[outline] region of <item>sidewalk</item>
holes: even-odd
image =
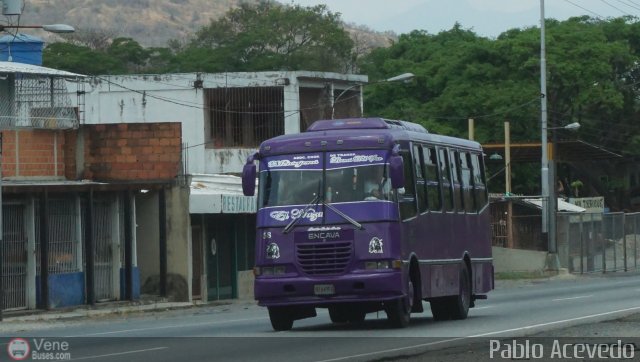
[[[170,302],[162,299],[143,299],[136,301],[122,301],[98,303],[92,306],[85,305],[68,308],[53,309],[48,311],[42,310],[5,311],[3,314],[3,319],[0,324],[13,324],[23,322],[41,322],[74,319],[103,317],[104,316],[146,312],[166,311],[199,307],[205,307],[236,304],[240,302],[245,303],[249,301],[237,300],[220,300],[208,302],[203,302],[199,300],[191,302]]]

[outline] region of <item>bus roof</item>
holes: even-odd
[[[399,141],[419,141],[428,143],[453,146],[470,149],[481,150],[480,144],[476,142],[459,138],[439,135],[430,133],[421,125],[415,123],[399,120],[390,120],[382,118],[350,118],[346,119],[317,120],[305,132],[280,136],[264,141],[260,147],[260,154],[267,155],[293,153],[314,152],[328,149],[333,150],[345,150],[375,148],[389,149]]]

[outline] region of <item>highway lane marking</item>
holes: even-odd
[[[88,356],[76,358],[72,358],[72,360],[76,360],[93,359],[107,357],[117,356],[124,355],[139,353],[154,351],[159,350],[168,349],[168,347],[156,347],[154,348],[153,348],[138,350],[129,351],[113,353],[109,354],[98,355]]]
[[[481,307],[474,307],[473,310],[477,310],[484,309],[493,308],[496,306],[483,306]]]
[[[636,307],[628,308],[613,311],[595,314],[579,317],[533,325],[510,329],[479,334],[463,337],[453,338],[435,342],[414,345],[366,353],[353,355],[318,361],[315,362],[331,362],[340,361],[357,358],[367,357],[382,354],[420,348],[433,346],[450,342],[453,342],[470,338],[482,337],[509,332],[519,331],[552,325],[593,318],[636,310],[640,310],[640,306]]]
[[[133,332],[152,330],[169,329],[178,328],[199,326],[208,325],[215,325],[233,323],[238,322],[260,320],[269,319],[266,317],[262,317],[260,318],[252,318],[229,320],[225,321],[213,322],[206,322],[187,324],[178,325],[160,326],[154,327],[140,328],[121,330],[94,333],[78,335],[74,336],[67,336],[70,338],[77,337],[94,336]]]
[[[332,362],[345,360],[357,358],[367,357],[381,354],[386,353],[398,352],[400,351],[419,348],[433,346],[440,344],[462,340],[466,339],[468,337],[456,337],[458,338],[453,338],[439,341],[409,346],[401,347],[380,351],[365,353],[360,354],[329,359],[317,361],[315,362]]]
[[[581,299],[586,298],[593,297],[593,295],[586,295],[582,296],[570,297],[564,298],[560,298],[552,299],[552,301],[563,301],[570,300]]]
[[[556,321],[526,326],[517,328],[509,329],[498,331],[490,332],[469,336],[469,338],[482,337],[504,333],[511,332],[520,331],[528,329],[531,329],[559,324],[576,321],[594,318],[609,315],[632,311],[636,310],[640,310],[640,306],[628,308],[607,312],[600,313],[584,316],[572,318]]]

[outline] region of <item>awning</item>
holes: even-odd
[[[557,205],[558,211],[563,212],[585,212],[586,209],[567,202],[560,198],[557,198]],[[529,199],[523,199],[522,201],[527,204],[532,205],[539,209],[543,208],[542,207],[542,198],[531,198]]]
[[[189,208],[190,214],[241,213],[256,213],[257,200],[255,196],[251,197],[244,196],[242,190],[242,182],[240,177],[231,175],[209,174],[194,174],[192,177]]]
[[[0,74],[14,73],[27,74],[58,77],[67,78],[77,78],[86,77],[83,75],[69,72],[45,67],[28,64],[13,62],[0,61]]]

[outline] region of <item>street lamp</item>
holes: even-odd
[[[332,119],[336,118],[335,117],[335,105],[340,98],[347,92],[353,88],[382,83],[396,82],[400,82],[407,83],[412,80],[416,76],[412,73],[404,73],[399,75],[382,80],[372,83],[360,83],[352,85],[343,90],[339,95],[333,98],[332,107]]]
[[[55,33],[71,33],[76,30],[71,26],[66,24],[49,24],[47,25],[0,25],[0,32],[4,31],[7,29],[24,29],[22,28],[31,29],[42,29],[48,32]]]
[[[545,129],[550,130],[561,129],[568,130],[576,130],[580,128],[581,127],[580,123],[576,122],[574,122],[567,125],[558,127],[550,127]]]

